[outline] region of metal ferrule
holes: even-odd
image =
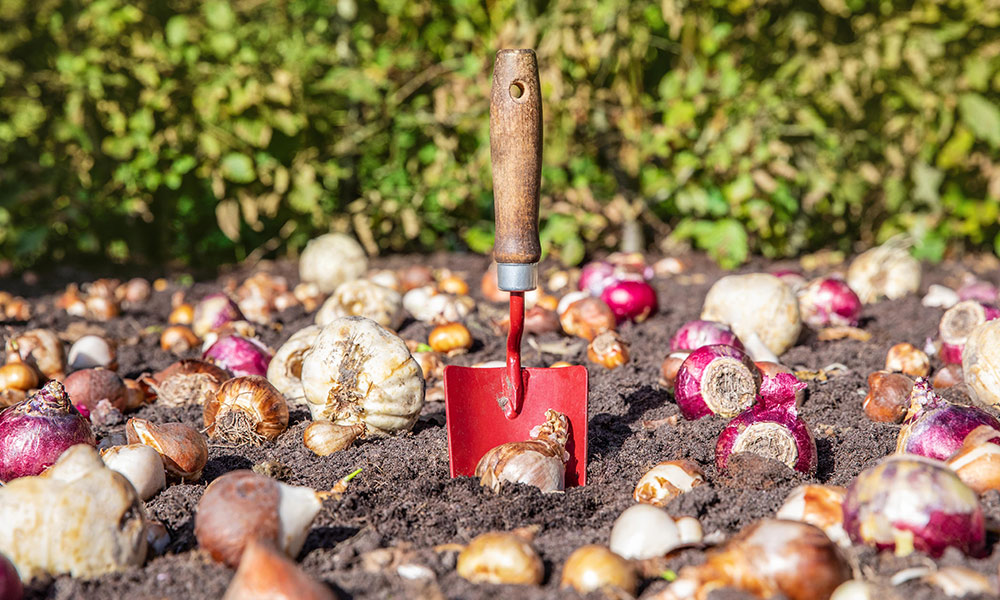
[[[497,274],[498,288],[503,291],[528,291],[537,288],[537,263],[524,264],[514,263],[497,263]]]

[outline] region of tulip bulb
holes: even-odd
[[[234,377],[221,385],[214,398],[205,403],[203,414],[207,435],[212,438],[219,438],[234,444],[252,443],[259,444],[265,441],[273,441],[287,428],[289,419],[287,403],[281,393],[263,377],[257,376]]]
[[[632,564],[602,545],[588,545],[579,548],[570,555],[563,567],[560,583],[560,588],[572,588],[582,594],[610,589],[617,590],[629,595],[634,595],[638,586],[638,579]]]
[[[126,436],[129,444],[141,443],[151,447],[159,453],[166,472],[187,481],[198,481],[208,458],[208,447],[203,435],[193,428],[182,423],[167,423],[158,425],[144,419],[132,418],[126,424]]]
[[[252,539],[247,544],[239,562],[239,566],[224,595],[222,600],[335,600],[336,596],[326,586],[310,577],[297,565],[268,544]]]
[[[565,309],[559,312],[560,323],[564,331],[569,335],[580,337],[589,341],[594,339],[598,334],[615,328],[616,322],[615,315],[604,301],[598,298],[588,297],[583,297],[568,305]]]
[[[445,353],[450,355],[455,353],[467,351],[471,347],[473,342],[471,334],[466,326],[461,323],[448,323],[436,326],[430,333],[428,339],[428,345],[436,352]]]
[[[195,535],[201,548],[217,561],[233,567],[238,565],[248,543],[253,540],[273,544],[287,556],[295,558],[304,544],[310,525],[322,506],[322,495],[309,488],[288,485],[247,470],[238,470],[227,473],[216,479],[208,486],[198,504],[195,519]]]
[[[913,381],[903,374],[886,371],[876,371],[868,376],[868,393],[865,398],[862,406],[865,413],[872,421],[883,422],[900,423],[904,418],[910,403],[909,397],[913,387]]]
[[[616,520],[612,526],[609,543],[610,550],[623,558],[641,560],[662,556],[683,543],[676,522],[662,509],[646,504],[636,504],[625,510]]]
[[[616,331],[606,331],[599,334],[588,344],[587,351],[588,359],[609,369],[614,369],[627,363],[630,357],[629,352],[629,345]]]
[[[891,347],[887,354],[885,366],[885,369],[892,372],[900,372],[915,377],[925,377],[929,374],[930,366],[929,359],[926,353],[908,343],[900,343]]]
[[[684,459],[660,462],[643,475],[636,485],[633,496],[636,502],[663,507],[675,498],[704,483],[704,475],[700,467],[692,461]]]
[[[141,500],[145,501],[150,499],[166,486],[165,472],[162,460],[156,450],[143,444],[130,444],[125,446],[117,446],[101,451],[101,458],[109,468],[124,475],[136,490]]]
[[[348,448],[364,431],[364,426],[359,424],[351,425],[338,425],[328,421],[316,421],[307,426],[304,432],[304,445],[319,456],[326,456]]]
[[[475,476],[480,478],[480,484],[499,492],[504,482],[521,483],[536,486],[544,492],[562,491],[565,484],[565,464],[569,457],[565,449],[569,433],[569,424],[564,414],[550,409],[546,411],[546,422],[533,428],[528,441],[506,443],[493,448],[482,457],[476,467]]]
[[[539,585],[544,577],[544,565],[530,543],[517,534],[505,532],[488,532],[475,537],[459,554],[456,567],[458,574],[470,582],[479,583]]]
[[[62,343],[58,336],[51,329],[35,329],[25,332],[14,339],[18,353],[25,362],[34,367],[47,378],[57,378],[62,376],[66,370],[66,361]]]
[[[651,597],[651,600],[707,600],[712,591],[721,588],[736,588],[760,598],[768,598],[781,594],[791,600],[814,600],[829,597],[839,585],[850,579],[851,570],[837,547],[822,531],[811,525],[792,521],[765,519],[747,526],[722,546],[710,551],[703,565],[683,567],[676,581],[662,592]]]
[[[196,359],[184,359],[174,363],[150,378],[141,378],[156,393],[158,401],[168,406],[181,406],[193,404],[204,404],[215,395],[222,383],[231,377],[224,369],[207,362]]]
[[[102,367],[113,370],[117,367],[115,345],[103,337],[96,335],[85,335],[74,342],[69,351],[68,358],[68,368],[72,371],[97,367]]]
[[[1000,432],[988,425],[981,425],[967,435],[961,447],[948,459],[947,464],[959,477],[963,482],[977,493],[982,494],[991,489],[1000,490]]]
[[[830,539],[843,548],[850,548],[851,541],[843,527],[843,517],[842,506],[847,490],[843,487],[824,485],[804,485],[798,487],[791,492],[775,515],[776,518],[803,522],[820,528]]]

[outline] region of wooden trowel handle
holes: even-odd
[[[539,192],[542,151],[542,111],[538,70],[535,52],[529,49],[505,49],[497,52],[495,61],[491,95],[490,120],[490,134],[496,228],[495,233],[494,258],[497,263],[529,264],[538,262],[541,254],[538,229]]]

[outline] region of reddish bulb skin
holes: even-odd
[[[675,399],[684,417],[689,420],[698,419],[714,413],[702,396],[702,376],[711,363],[720,358],[731,358],[742,362],[753,372],[759,373],[755,365],[746,353],[734,347],[722,344],[717,344],[702,347],[690,353],[680,367],[675,380]]]
[[[222,337],[206,350],[202,358],[232,372],[233,376],[242,376],[253,375],[266,376],[267,369],[272,357],[271,353],[257,340],[236,335]]]
[[[691,352],[703,346],[717,344],[726,344],[737,348],[741,350],[745,349],[742,343],[733,331],[726,324],[705,320],[694,320],[683,325],[672,337],[670,341],[670,352]]]
[[[884,460],[878,465],[862,471],[849,487],[843,503],[844,528],[854,543],[872,546],[879,550],[899,550],[894,540],[873,538],[875,527],[861,527],[864,522],[888,524],[892,530],[911,533],[913,549],[937,558],[949,547],[954,547],[971,556],[982,556],[985,544],[984,515],[973,491],[963,484],[955,473],[942,464],[917,457],[894,455]]]
[[[211,331],[217,331],[228,323],[245,319],[237,304],[233,300],[223,293],[216,293],[205,297],[195,307],[193,315],[194,330],[197,335],[204,335]]]
[[[37,475],[53,464],[66,449],[77,444],[96,445],[96,440],[88,421],[72,404],[62,385],[56,381],[50,381],[39,391],[24,401],[7,409],[0,414],[0,481],[7,482],[20,477]]]
[[[656,293],[650,284],[641,280],[620,280],[605,287],[601,294],[601,298],[611,309],[618,323],[628,320],[641,322],[656,312],[658,301]]]
[[[973,406],[963,406],[950,403],[937,396],[926,379],[921,378],[915,383],[910,399],[910,407],[897,441],[897,453],[908,453],[938,460],[945,461],[961,447],[966,436],[977,427],[984,425],[1000,430],[1000,421],[985,411]]]
[[[945,313],[940,330],[941,345],[940,354],[942,361],[948,364],[962,365],[962,355],[965,343],[965,339],[961,337],[953,339],[956,334],[952,333],[952,338],[949,338],[945,330],[945,319],[952,310],[959,310],[964,306],[960,303]],[[978,302],[982,309],[983,322],[990,321],[1000,317],[1000,308],[984,302]],[[951,339],[948,343],[944,339]],[[973,325],[974,323],[967,323],[967,325]],[[968,308],[964,312],[968,314]]]
[[[578,284],[578,289],[587,292],[593,296],[600,296],[606,287],[616,280],[614,265],[606,261],[594,261],[584,266],[581,270],[580,278]]]
[[[16,570],[11,562],[4,556],[0,553],[0,599],[5,600],[21,600],[23,596],[23,586]]]
[[[857,295],[844,280],[833,278],[820,278],[809,283],[806,287],[802,289],[799,296],[803,322],[813,327],[818,328],[833,326],[854,326],[858,324],[862,309],[862,303]]]

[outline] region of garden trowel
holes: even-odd
[[[537,266],[541,253],[538,229],[539,190],[542,150],[540,89],[536,56],[532,49],[499,50],[496,56],[491,94],[490,133],[496,229],[494,251],[499,289],[510,293],[510,322],[505,366],[492,368],[447,366],[444,373],[444,382],[451,476],[472,476],[479,460],[487,451],[503,443],[527,441],[533,428],[544,423],[546,409],[552,409],[565,415],[570,424],[566,478],[566,487],[585,484],[587,449],[587,372],[584,366],[553,368],[521,368],[520,351],[524,320],[524,292],[536,288]]]

